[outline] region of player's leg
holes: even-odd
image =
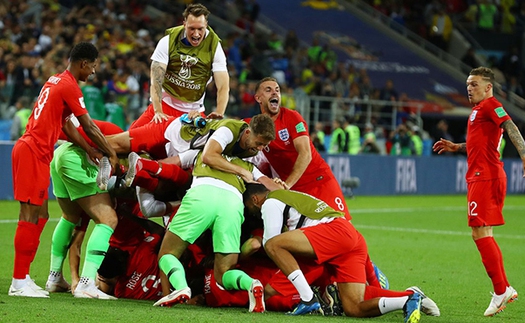
[[[287,277],[297,290],[300,296],[301,301],[291,314],[294,315],[300,315],[319,310],[321,306],[319,301],[314,295],[314,293],[294,256],[295,255],[308,258],[316,258],[315,252],[307,237],[302,230],[292,230],[276,236],[266,242],[265,247],[266,252],[269,256]]]
[[[207,189],[207,185],[203,185],[192,188],[188,191],[183,200],[177,213],[172,220],[166,233],[163,239],[159,253],[159,267],[166,276],[169,282],[175,290],[170,294],[162,298],[153,305],[156,306],[169,306],[188,301],[191,297],[191,291],[186,280],[185,270],[183,265],[179,259],[190,243],[194,243],[197,238],[207,229],[212,226],[215,212],[214,205],[207,200],[208,197],[214,198]],[[199,213],[199,217],[194,215]]]
[[[47,282],[46,283],[46,290],[53,292],[67,292],[70,288],[69,284],[64,280],[62,272],[64,260],[66,259],[73,232],[77,223],[79,222],[82,210],[77,203],[71,202],[69,198],[61,198],[57,196],[57,201],[62,211],[62,215],[53,232],[51,244],[51,251],[50,270]],[[54,186],[54,190],[56,193],[56,189]],[[52,182],[57,184],[57,181]]]
[[[517,298],[518,294],[514,288],[510,286],[505,272],[502,254],[500,249],[493,236],[493,226],[503,225],[504,221],[502,213],[507,184],[505,179],[468,183],[467,197],[469,208],[468,223],[472,230],[472,237],[480,254],[485,269],[492,282],[494,291],[493,296],[489,305],[484,314],[486,316],[492,316],[500,312],[505,308],[507,303],[513,302]]]
[[[41,297],[48,297],[47,292],[43,292],[30,278],[28,279],[31,264],[33,260],[39,245],[39,239],[45,222],[41,222],[39,227],[39,216],[48,216],[47,211],[47,192],[49,184],[49,165],[36,158],[26,144],[22,142],[17,142],[14,147],[12,153],[12,168],[13,176],[14,198],[20,202],[19,219],[15,233],[14,242],[14,258],[13,279],[8,294],[12,296]]]
[[[212,236],[215,255],[214,270],[214,275],[217,283],[223,286],[227,290],[246,290],[249,294],[249,312],[265,312],[264,295],[264,289],[260,281],[249,276],[243,271],[238,269],[234,269],[237,263],[240,250],[241,226],[244,219],[244,205],[241,199],[235,194],[229,191],[218,188],[213,188],[213,193],[216,194],[214,203],[218,206],[216,210],[217,215],[212,228]]]

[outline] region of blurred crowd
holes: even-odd
[[[28,116],[41,87],[48,77],[65,69],[70,47],[80,41],[92,41],[100,51],[96,78],[81,85],[88,110],[93,118],[111,121],[126,129],[148,105],[150,56],[166,28],[182,24],[182,13],[188,1],[89,0],[21,0],[0,3],[0,118],[14,121],[11,136],[12,141],[18,138],[25,128],[24,119]],[[284,36],[269,32],[264,28],[256,28],[261,4],[256,0],[228,0],[218,4],[213,1],[199,1],[208,7],[213,14],[226,22],[227,26],[210,24],[222,39],[222,45],[227,55],[230,78],[230,97],[227,112],[229,117],[242,118],[251,117],[259,111],[254,98],[255,82],[267,76],[275,76],[281,87],[282,105],[291,109],[297,108],[299,98],[309,94],[338,98],[336,115],[332,115],[332,103],[321,104],[321,120],[328,135],[336,130],[332,120],[357,124],[362,134],[367,132],[367,122],[373,127],[376,134],[387,142],[387,146],[378,150],[386,153],[403,151],[398,134],[405,128],[405,133],[416,134],[414,128],[421,125],[409,103],[411,99],[406,94],[397,92],[391,79],[384,84],[373,84],[366,69],[360,69],[339,60],[336,53],[320,35],[313,35],[311,43],[306,44],[300,40],[294,30],[289,30]],[[463,7],[455,4],[467,1],[416,1],[374,0],[373,5],[380,11],[391,16],[401,17],[407,27],[415,28],[414,18],[425,21],[425,37],[435,37],[428,30],[428,22],[434,20],[436,14],[459,12],[468,7],[466,2]],[[363,107],[358,100],[377,100],[390,101],[393,105],[372,106],[373,118],[364,120]],[[215,86],[209,86],[205,104],[207,112],[213,111],[216,100]],[[397,113],[392,121],[393,106]],[[422,130],[423,139],[428,138]],[[361,135],[361,142],[367,141]]]
[[[466,30],[479,35],[489,34],[516,35],[516,39],[520,39],[525,29],[525,1],[521,0],[431,0],[427,1],[409,0],[365,0],[379,12],[387,16],[443,50],[448,51],[454,26],[462,26]],[[514,43],[505,48],[500,48],[504,55],[488,55],[486,65],[494,70],[498,76],[497,80],[501,85],[501,95],[505,96],[505,92],[513,92],[522,97],[525,93],[523,89],[525,82],[520,51],[518,44]],[[475,56],[475,48],[470,48],[461,59],[467,66],[476,67],[480,65]]]

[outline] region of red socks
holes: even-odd
[[[18,279],[25,279],[27,274],[29,274],[30,266],[38,248],[40,232],[38,225],[29,222],[19,221],[16,230],[14,240],[14,247],[15,251],[14,264],[13,278]]]
[[[365,269],[367,282],[369,286],[374,286],[380,288],[381,288],[380,282],[379,281],[375,273],[374,267],[372,262],[371,261],[369,255],[366,262],[365,263]]]
[[[141,168],[141,169],[153,174],[155,174],[158,172],[159,168],[159,164],[158,162],[154,160],[150,160],[145,158],[140,158],[138,162],[140,162],[142,167]]]
[[[503,263],[503,259],[502,254],[496,242],[493,237],[489,236],[474,241],[480,253],[482,261],[487,273],[491,280],[494,288],[494,292],[499,295],[505,293],[507,285],[509,286],[506,275]]]
[[[286,296],[281,295],[277,294],[265,300],[266,309],[272,311],[277,311],[281,312],[290,311],[300,302],[299,294],[297,294]]]
[[[138,172],[137,172],[133,181],[133,185],[135,185],[146,189],[151,192],[154,192],[158,185],[159,179],[155,177],[153,177],[146,171],[142,170]]]
[[[159,178],[164,179],[170,180],[178,184],[182,185],[186,183],[189,179],[190,175],[180,167],[174,164],[162,164],[162,169],[159,175],[158,176]]]
[[[170,180],[178,184],[185,184],[189,179],[190,175],[180,167],[174,164],[161,164],[157,161],[141,158],[140,161],[142,164],[142,169],[157,177],[161,179],[165,179]],[[145,187],[137,183],[136,185],[143,187]],[[160,167],[160,172],[158,171]]]

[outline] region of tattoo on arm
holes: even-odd
[[[458,143],[458,148],[457,152],[464,153],[466,153],[466,143],[460,143],[459,145]]]
[[[156,102],[161,102],[162,100],[162,86],[166,70],[164,67],[157,62],[153,61],[151,67],[151,71],[152,77],[151,86],[155,89],[157,97],[154,99],[159,100]]]
[[[515,147],[519,155],[522,160],[525,159],[525,142],[519,130],[512,120],[506,120],[502,125],[503,129],[504,128]]]

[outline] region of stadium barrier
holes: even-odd
[[[323,158],[327,161],[347,196],[358,195],[364,196],[375,195],[401,195],[465,194],[466,190],[465,175],[467,168],[465,156],[432,156],[410,157],[382,155],[359,155],[351,156],[343,154],[322,154]],[[5,141],[0,143],[0,151],[3,166],[0,170],[0,200],[13,200],[11,165],[11,151],[14,143]],[[517,159],[504,159],[504,165],[508,179],[507,194],[525,194],[525,180],[521,160]],[[54,198],[51,187],[49,193],[50,198]]]

